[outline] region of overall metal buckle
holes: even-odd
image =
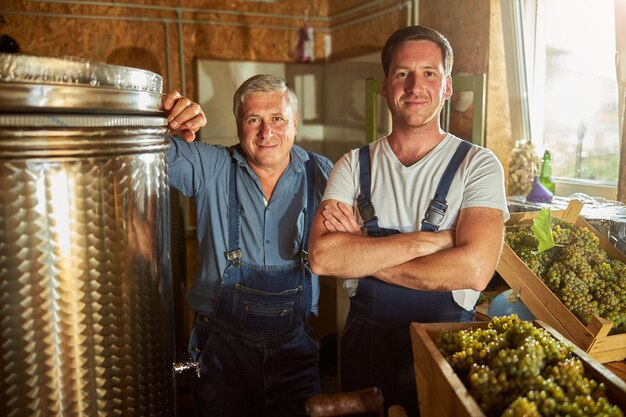
[[[357,201],[359,212],[364,223],[367,223],[372,220],[378,220],[375,211],[374,207],[369,199],[366,199],[362,201]]]
[[[240,261],[241,255],[242,257],[242,252],[240,248],[225,253],[226,259],[233,262],[234,267],[239,267],[241,263]]]
[[[430,203],[426,213],[425,217],[422,222],[427,224],[431,226],[434,230],[438,230],[442,222],[448,207],[446,203],[433,199]]]
[[[308,265],[309,263],[309,255],[307,251],[303,250],[300,253],[300,257],[301,261],[304,265]]]

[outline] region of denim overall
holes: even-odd
[[[307,191],[307,200],[300,258],[288,265],[272,266],[255,265],[245,262],[245,257],[240,248],[240,208],[237,196],[236,172],[237,162],[233,159],[230,172],[228,221],[229,227],[229,251],[225,254],[228,260],[219,289],[213,314],[198,312],[189,347],[192,358],[200,363],[201,376],[199,381],[195,381],[194,394],[199,416],[241,417],[250,416],[306,416],[304,405],[306,399],[321,392],[319,379],[317,343],[307,333],[306,321],[310,314],[312,299],[312,285],[306,250],[311,220],[314,213],[315,156],[309,152],[309,160],[305,164]]]
[[[376,386],[381,389],[386,409],[395,404],[403,405],[409,416],[419,416],[409,326],[411,322],[452,322],[473,321],[476,312],[466,310],[455,303],[451,291],[441,292],[414,290],[386,283],[373,277],[364,277],[359,280],[356,294],[350,299],[350,308],[341,342],[341,372],[342,392]],[[446,197],[452,180],[460,164],[471,147],[471,143],[463,141],[450,161],[438,186],[421,226],[422,231],[437,231],[447,208]],[[358,208],[369,236],[380,237],[396,234],[398,230],[379,227],[371,200],[370,177],[370,160],[369,145],[360,149],[359,157],[361,193],[357,201]]]

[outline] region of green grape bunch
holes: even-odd
[[[610,334],[626,333],[626,265],[618,259],[609,259],[607,254],[599,245],[599,238],[585,227],[580,227],[566,222],[558,218],[551,218],[551,234],[555,245],[541,252],[537,251],[539,243],[532,226],[521,226],[507,229],[505,240],[508,245],[536,276],[540,278],[568,309],[586,326],[595,315],[614,322]]]
[[[590,416],[623,417],[623,411],[609,401],[604,383],[596,381],[586,373],[583,362],[573,354],[573,349],[570,344],[561,342],[545,330],[534,326],[531,322],[520,320],[516,315],[493,317],[486,328],[466,329],[458,331],[441,331],[435,339],[435,344],[460,378],[483,412],[488,416],[518,417],[525,416]]]

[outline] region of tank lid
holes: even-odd
[[[0,102],[0,111],[19,112],[59,112],[112,114],[141,113],[162,113],[161,109],[163,80],[161,75],[141,69],[86,61],[73,58],[62,58],[44,57],[16,54],[0,53],[0,95],[4,97]]]

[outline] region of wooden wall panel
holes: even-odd
[[[486,72],[488,68],[489,29],[490,11],[489,1],[479,0],[420,0],[420,23],[438,30],[447,37],[451,44],[455,53],[454,72],[468,72],[472,74]]]
[[[165,27],[162,23],[152,22],[146,22],[139,26],[132,22],[115,20],[92,19],[88,20],[75,19],[67,23],[63,18],[34,16],[25,16],[20,19],[19,27],[23,25],[32,28],[33,36],[27,38],[19,35],[20,31],[11,32],[11,23],[7,24],[6,32],[12,35],[20,44],[22,52],[35,55],[58,57],[72,57],[92,61],[131,66],[148,70],[164,75],[166,71]],[[149,38],[143,35],[146,31],[150,32],[153,38]]]
[[[454,59],[453,74],[462,72],[470,74],[487,73],[488,69],[489,49],[489,2],[482,0],[420,0],[419,23],[439,31],[449,40],[454,52]],[[450,132],[462,138],[470,138],[472,133],[472,107],[462,112],[454,110],[454,97],[450,121]]]
[[[332,61],[341,60],[354,57],[373,52],[380,52],[388,36],[396,29],[410,24],[412,16],[410,5],[406,1],[401,2],[396,0],[387,1],[383,0],[377,1],[347,0],[340,2],[331,2],[330,9],[332,36]]]
[[[6,21],[3,32],[15,38],[20,45],[22,53],[34,55],[58,57],[73,57],[90,61],[137,67],[158,73],[167,78],[168,62],[178,58],[176,51],[167,51],[166,33],[168,29],[176,34],[176,27],[166,22],[173,14],[161,12],[162,16],[158,16],[153,10],[142,14],[142,10],[105,7],[87,7],[80,5],[38,3],[7,1],[2,7],[11,8],[10,13],[0,10]],[[170,72],[171,81],[178,82],[178,72]],[[12,14],[12,11],[25,14]],[[170,45],[173,38],[170,33]]]
[[[84,4],[78,1],[56,2],[41,2],[2,0],[0,12],[7,21],[1,32],[11,35],[20,44],[22,53],[58,57],[69,56],[92,61],[143,68],[159,73],[164,77],[164,88],[185,89],[185,94],[195,99],[194,80],[194,62],[196,58],[208,58],[289,62],[293,62],[298,28],[307,22],[315,29],[315,60],[324,60],[324,40],[328,25],[326,17],[328,0],[315,1],[301,0],[282,0],[275,3],[200,0],[175,2],[164,0],[133,0]],[[182,63],[180,59],[181,52],[185,56]]]
[[[325,0],[280,0],[274,3],[250,2],[235,0],[139,0],[84,2],[71,0],[31,1],[3,0],[0,12],[8,21],[2,31],[13,36],[21,46],[24,53],[51,56],[71,56],[87,60],[125,65],[148,69],[163,74],[166,90],[170,88],[185,89],[184,93],[195,99],[194,80],[194,61],[198,58],[294,62],[298,28],[306,24],[314,28],[314,61],[335,61],[379,50],[389,34],[396,28],[407,24],[408,9],[407,2],[399,0],[347,0],[340,2]],[[332,45],[329,51],[326,46],[330,37]]]
[[[31,1],[1,0],[0,12],[7,21],[1,32],[16,38],[24,53],[52,56],[70,56],[93,61],[143,68],[163,74],[165,91],[175,87],[196,100],[195,60],[199,58],[234,60],[253,60],[273,62],[293,62],[298,28],[308,22],[315,30],[314,55],[317,62],[332,62],[380,51],[388,35],[411,21],[411,3],[400,0],[280,0],[274,3],[250,2],[235,0],[137,0],[83,2],[70,0]],[[455,51],[454,72],[488,73],[487,146],[495,150],[504,164],[512,143],[508,126],[502,111],[495,119],[497,111],[508,107],[503,65],[496,65],[502,58],[501,25],[497,0],[419,0],[420,23],[438,29],[448,37]],[[471,130],[471,109],[464,112],[452,112],[451,132],[469,138]],[[326,56],[325,44],[330,37],[332,41],[330,55]]]
[[[507,170],[508,156],[513,146],[514,140],[511,136],[508,93],[505,63],[500,0],[420,0],[420,23],[437,29],[449,39],[455,54],[453,73],[466,72],[470,74],[487,73],[486,133],[485,145],[493,151]],[[471,108],[462,113],[455,111],[451,112],[450,131],[460,137],[467,138],[471,136]]]
[[[489,45],[489,65],[488,72],[489,76],[488,89],[486,144],[496,155],[502,163],[507,174],[508,172],[508,159],[516,138],[512,137],[508,88],[506,74],[504,42],[500,4],[502,0],[491,0],[490,36]]]
[[[396,29],[407,25],[407,19],[406,10],[398,10],[393,12],[362,23],[363,24],[354,25],[333,31],[333,47],[332,60],[335,61],[354,57],[373,52],[380,52],[388,36]]]
[[[331,1],[328,7],[328,16],[332,17],[336,17],[344,15],[348,15],[354,13],[361,13],[361,15],[381,10],[393,6],[403,6],[404,8],[406,2],[400,2],[397,0],[344,0],[340,1]]]

